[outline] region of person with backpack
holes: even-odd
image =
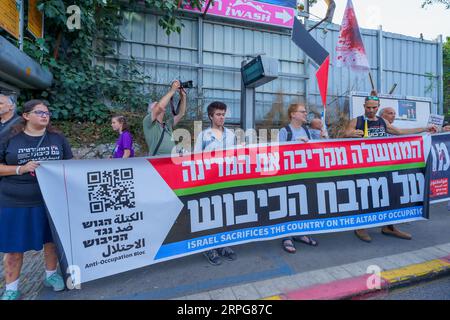
[[[294,141],[303,143],[307,143],[311,138],[311,136],[308,127],[306,126],[307,120],[307,113],[306,106],[302,104],[296,103],[290,105],[288,109],[288,115],[290,123],[281,129],[279,133],[278,140],[280,142],[285,142]],[[317,246],[318,242],[309,236],[305,235],[303,236],[299,236],[289,237],[282,239],[282,246],[285,251],[292,254],[296,253],[296,248],[293,241],[301,242],[313,246]]]

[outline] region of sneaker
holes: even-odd
[[[47,277],[44,281],[44,285],[47,287],[52,287],[53,289],[53,291],[61,291],[65,289],[64,281],[62,277],[56,272],[48,278]]]
[[[237,256],[235,252],[229,247],[222,247],[224,248],[219,248],[217,251],[219,252],[220,256],[224,257],[228,260],[231,261],[236,260]]]
[[[216,266],[221,265],[222,262],[218,253],[217,250],[213,249],[214,250],[209,250],[205,252],[204,251],[204,255],[207,259],[209,263]]]
[[[20,291],[16,290],[6,290],[3,294],[1,298],[1,300],[18,300],[20,297]]]

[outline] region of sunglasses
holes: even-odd
[[[375,96],[369,96],[364,100],[368,101],[371,100],[375,101],[379,101],[379,97]]]

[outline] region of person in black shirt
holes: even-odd
[[[425,132],[436,132],[436,127],[434,126],[416,128],[402,129],[394,127],[391,123],[377,116],[377,114],[380,104],[380,100],[375,91],[372,91],[370,95],[366,97],[364,106],[365,114],[357,118],[352,119],[349,123],[344,134],[348,138],[357,138],[386,137],[389,135],[400,135],[415,134]],[[411,235],[405,232],[400,231],[392,225],[389,225],[382,228],[382,233],[388,235],[408,240],[413,239]],[[355,235],[361,240],[367,242],[371,242],[371,238],[365,229],[355,230]]]
[[[57,266],[57,256],[51,233],[45,205],[35,174],[40,161],[71,159],[73,157],[70,145],[64,136],[50,126],[50,118],[51,114],[46,103],[40,100],[31,100],[24,104],[22,121],[12,128],[10,135],[0,143],[0,202],[0,252],[4,252],[4,268],[6,284],[6,288],[1,300],[14,300],[19,298],[18,282],[23,261],[23,253],[30,250],[40,251],[44,246],[46,277],[43,284],[52,288],[56,291],[65,290],[64,282],[61,276],[56,272]]]

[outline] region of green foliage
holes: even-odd
[[[449,119],[450,117],[450,37],[447,37],[446,41],[443,46],[443,67],[444,77],[443,82],[444,88],[444,115],[445,113]]]
[[[104,40],[108,38],[121,39],[119,28],[122,21],[121,9],[117,1],[103,0],[80,0],[76,1],[68,0],[41,0],[38,7],[45,15],[45,38],[36,40],[26,38],[24,44],[24,51],[51,71],[54,76],[54,81],[52,87],[42,92],[26,91],[24,98],[44,98],[49,100],[55,120],[67,120],[90,121],[101,123],[109,120],[111,106],[129,110],[138,109],[144,110],[147,98],[142,92],[142,85],[147,78],[138,69],[137,64],[133,61],[126,64],[118,62],[106,66],[96,63],[96,59],[114,52],[112,44]],[[65,9],[75,3],[81,10],[81,29],[72,31],[67,28],[66,24],[68,17]]]
[[[447,37],[446,41],[443,46],[443,69],[444,75],[443,79],[444,101],[444,115],[446,115],[446,118],[450,118],[450,37]],[[446,9],[450,9],[450,0],[425,0],[422,4],[422,8],[428,5],[437,4],[443,4]]]
[[[38,6],[45,16],[45,38],[37,40],[25,37],[24,46],[25,52],[53,73],[54,79],[52,87],[44,91],[25,90],[20,99],[43,98],[49,100],[55,120],[87,121],[99,123],[108,122],[113,110],[144,110],[149,97],[142,92],[143,85],[149,79],[140,70],[138,63],[133,61],[125,63],[118,59],[110,60],[116,53],[114,40],[122,39],[119,29],[123,19],[123,12],[121,5],[127,2],[123,0],[40,0]],[[138,2],[130,0],[128,4],[142,3],[147,7],[164,13],[158,24],[169,34],[173,32],[180,32],[182,27],[177,10],[187,5],[200,9],[208,0],[142,0]],[[67,8],[73,4],[81,9],[81,30],[69,30],[66,24],[71,13],[67,13]],[[104,56],[109,57],[106,63],[102,64]]]
[[[145,0],[146,5],[151,8],[165,13],[163,17],[159,21],[159,25],[165,30],[167,35],[169,35],[173,32],[180,33],[183,26],[179,19],[179,17],[177,14],[177,10],[186,6],[187,4],[193,8],[201,9],[204,3],[207,3],[208,0]],[[212,0],[211,5],[215,2]]]
[[[108,119],[108,122],[100,125],[92,122],[64,121],[54,121],[53,125],[64,133],[64,134],[68,139],[72,147],[77,147],[86,146],[95,143],[95,145],[101,144],[114,143],[118,137],[118,133],[113,130]],[[127,120],[134,142],[142,146],[144,153],[146,152],[146,144],[142,129],[142,121],[145,115],[145,112],[129,111],[120,112]]]
[[[24,92],[22,99],[43,98],[49,100],[55,120],[66,120],[87,121],[102,123],[109,121],[111,109],[130,110],[145,110],[148,97],[142,93],[143,84],[149,79],[139,69],[139,65],[134,60],[126,63],[119,59],[109,60],[102,66],[103,56],[115,56],[114,43],[111,39],[122,39],[119,28],[123,20],[123,13],[121,6],[125,1],[113,0],[40,0],[38,6],[45,16],[45,38],[37,40],[26,38],[24,44],[25,52],[52,72],[54,79],[52,87],[42,92],[38,92],[30,90]],[[179,7],[189,3],[192,7],[200,8],[206,0],[195,0],[187,1],[171,0],[167,1],[145,0],[145,5],[165,13],[158,23],[169,33],[181,31],[182,26],[176,13]],[[72,5],[79,6],[81,13],[81,30],[69,30],[66,24],[72,13],[66,13],[67,8]]]

